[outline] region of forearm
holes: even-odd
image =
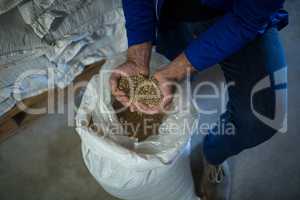
[[[244,0],[242,1],[235,1],[233,9],[222,17],[205,32],[192,42],[190,44],[184,52],[191,64],[199,70],[203,70],[216,64],[222,61],[237,52],[258,36],[264,33],[268,25],[271,16],[277,12],[282,6],[283,0]]]

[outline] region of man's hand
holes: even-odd
[[[155,77],[158,82],[159,86],[159,88],[162,94],[162,98],[161,102],[159,106],[151,107],[145,106],[147,105],[137,104],[135,106],[135,108],[140,111],[149,114],[157,114],[155,113],[165,112],[169,109],[173,99],[173,92],[175,84],[185,78],[187,75],[191,73],[195,70],[189,62],[185,55],[182,52],[182,54],[178,56],[175,60],[165,67],[159,70],[154,74],[154,79]]]
[[[152,46],[151,43],[142,43],[144,44],[135,45],[129,48],[128,50],[127,61],[113,70],[110,79],[112,94],[117,100],[125,106],[130,106],[130,110],[132,111],[136,110],[135,105],[130,103],[129,99],[124,92],[118,89],[118,83],[119,79],[123,76],[127,77],[130,76],[142,74],[146,76],[149,76],[149,65],[151,53]]]

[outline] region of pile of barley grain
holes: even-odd
[[[126,77],[122,77],[119,81],[118,86],[120,90],[124,91],[127,96],[128,96],[130,100],[139,102],[144,104],[148,106],[155,106],[159,105],[160,101],[161,101],[162,97],[158,84],[157,80],[153,77],[149,79],[142,75],[136,75],[134,76]]]
[[[144,113],[136,112],[131,112],[127,107],[125,110],[116,113],[120,123],[121,123],[127,135],[127,136],[137,138],[139,142],[144,140],[150,136],[158,133],[159,127],[161,125],[164,115],[162,113],[150,115]],[[125,93],[131,100],[139,102],[149,106],[157,106],[161,102],[162,96],[158,86],[157,80],[153,78],[149,79],[142,75],[136,75],[138,76],[123,77],[119,80],[118,87],[121,90],[125,92]],[[114,99],[113,104],[114,109],[117,111],[123,108],[123,105]]]

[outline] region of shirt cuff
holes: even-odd
[[[155,39],[155,31],[151,30],[139,31],[133,31],[127,30],[128,45],[129,47],[135,45],[147,42],[151,42],[154,43]]]

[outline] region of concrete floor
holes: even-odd
[[[68,127],[66,115],[62,114],[52,114],[40,118],[19,130],[17,135],[0,144],[0,200],[51,200],[55,199],[74,200],[78,199],[93,200],[97,199],[106,200],[115,199],[104,192],[88,172],[83,163],[80,150],[80,141],[73,127]],[[283,42],[286,48],[287,59],[289,66],[289,131],[285,134],[278,134],[271,140],[253,149],[244,152],[230,160],[233,177],[233,183],[232,200],[251,200],[255,199],[280,200],[300,200],[300,154],[298,148],[300,140],[299,130],[300,96],[299,92],[300,78],[300,70],[299,66],[300,60],[300,2],[296,0],[288,0],[287,7],[291,14],[291,25],[282,32]],[[223,78],[217,67],[199,75],[217,82]],[[194,144],[201,139],[195,138]],[[205,120],[209,121],[216,120],[210,118]],[[208,102],[206,106],[212,106]]]

